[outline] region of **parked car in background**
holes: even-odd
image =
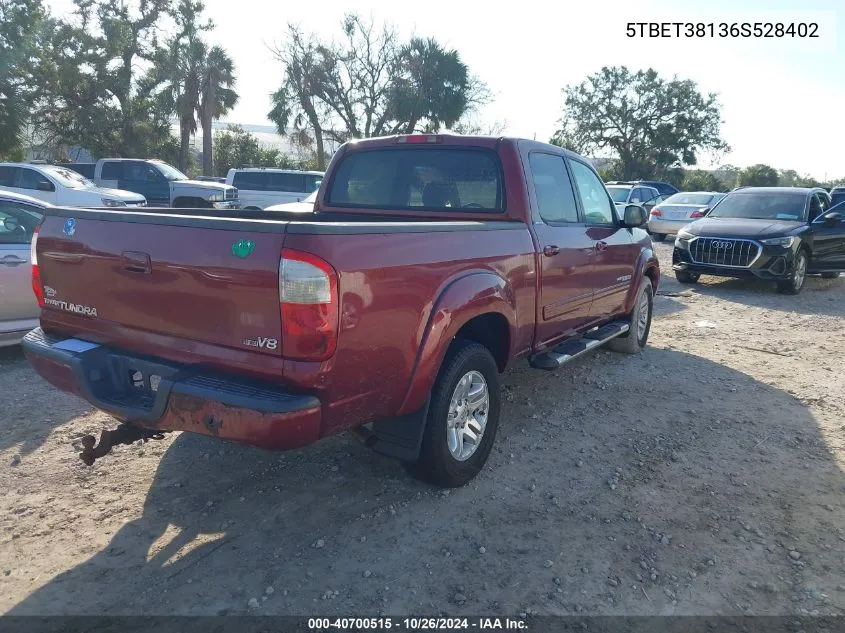
[[[0,163],[0,189],[32,197],[55,205],[79,207],[131,207],[146,206],[146,201],[143,196],[133,192],[117,189],[99,187],[93,182],[75,171],[54,165],[22,163]]]
[[[673,270],[680,283],[696,283],[702,274],[751,278],[775,281],[780,292],[795,295],[801,291],[807,274],[818,274],[826,278],[834,278],[845,270],[845,213],[832,209],[830,195],[820,188],[766,187],[746,187],[727,194],[706,215],[679,230],[673,254]]]
[[[647,344],[659,274],[642,206],[630,205],[619,215],[596,172],[584,158],[557,146],[521,139],[441,135],[406,135],[349,142],[336,151],[311,213],[301,219],[245,216],[236,220],[165,213],[152,224],[145,213],[104,211],[50,210],[34,239],[38,260],[33,283],[42,305],[41,326],[24,338],[24,351],[38,372],[58,388],[75,393],[126,423],[100,438],[82,437],[82,459],[89,465],[116,445],[179,429],[276,450],[297,448],[340,432],[354,429],[371,448],[405,461],[411,474],[443,487],[464,485],[480,471],[492,450],[500,416],[499,375],[512,360],[525,359],[536,369],[552,370],[604,344],[624,353],[638,353]],[[103,293],[101,288],[120,283],[121,293]],[[96,251],[81,267],[73,257]],[[71,236],[63,229],[71,219],[77,228]]]
[[[650,209],[648,227],[653,239],[657,241],[663,241],[667,235],[677,234],[678,230],[693,220],[704,217],[706,211],[717,203],[725,194],[714,192],[683,192],[669,196]]]
[[[87,178],[93,181],[95,176],[95,163],[56,163],[56,166],[67,168],[73,170]]]
[[[628,204],[638,204],[644,207],[649,212],[653,206],[663,200],[663,196],[655,189],[647,186],[631,185],[606,185],[607,190],[618,210],[621,213]]]
[[[292,202],[270,206],[265,209],[267,211],[277,211],[301,213],[313,212],[317,196],[319,190],[317,190],[299,202]]]
[[[196,180],[204,182],[215,182],[225,184],[226,180],[225,177],[205,176],[197,176]]]
[[[173,166],[159,160],[147,160],[118,158],[116,159],[100,159],[94,164],[94,182],[102,186],[114,186],[143,195],[150,206],[170,206],[178,208],[240,209],[237,188],[211,181],[192,180]],[[90,171],[91,163],[73,163],[66,166],[81,173]]]
[[[45,209],[51,206],[43,201],[35,198],[6,191],[0,191],[0,347],[18,344],[25,334],[37,326],[40,309],[33,290],[31,272],[31,242],[36,227],[41,220]]]
[[[323,172],[315,171],[299,171],[269,168],[241,168],[239,169],[230,169],[226,178],[227,183],[238,188],[242,208],[255,210],[265,209],[269,206],[292,202],[299,202],[318,189],[323,177]]]
[[[830,193],[832,205],[835,206],[845,201],[845,186],[838,186],[831,189]]]
[[[636,185],[652,187],[657,190],[660,195],[669,196],[681,192],[678,188],[666,182],[649,180],[636,180],[634,181],[612,181],[605,184],[610,185]]]

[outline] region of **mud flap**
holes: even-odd
[[[428,414],[430,397],[421,410],[412,414],[381,420],[374,422],[371,428],[360,427],[355,430],[366,446],[379,453],[406,462],[416,462],[419,458],[423,436]]]

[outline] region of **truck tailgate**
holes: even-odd
[[[225,221],[186,216],[102,211],[56,210],[48,213],[39,231],[37,246],[38,267],[45,294],[44,311],[53,311],[53,322],[63,313],[73,316],[73,333],[84,337],[77,314],[89,317],[92,332],[98,332],[97,321],[110,321],[129,328],[280,357],[279,266],[286,222]]]

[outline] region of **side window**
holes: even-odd
[[[27,244],[31,242],[35,228],[42,217],[41,211],[33,207],[16,203],[0,201],[0,244]]]
[[[322,176],[310,175],[306,175],[306,190],[309,192],[313,192],[319,189],[322,181]]]
[[[123,180],[123,162],[117,161],[110,161],[103,163],[101,171],[101,180]]]
[[[579,196],[584,210],[585,218],[589,224],[615,224],[615,218],[611,201],[600,179],[590,168],[576,160],[570,160],[570,164],[577,187]]]
[[[157,182],[160,178],[160,174],[154,167],[142,162],[128,162],[124,164],[124,179],[129,182],[141,183],[150,182]]]
[[[645,190],[639,187],[635,187],[632,191],[629,201],[631,203],[642,203],[644,200],[644,194]]]
[[[47,178],[35,170],[27,168],[20,168],[20,178],[18,187],[24,189],[33,190],[52,191],[54,188]]]
[[[820,193],[816,195],[818,195],[820,203],[821,209],[821,213],[823,214],[827,212],[831,205],[830,200],[826,195]]]
[[[819,194],[813,194],[810,198],[809,217],[809,221],[811,221],[818,217],[822,212],[822,206],[820,200]]]
[[[266,188],[267,172],[249,171],[237,171],[233,177],[233,185],[240,190],[259,191],[264,191]]]
[[[287,192],[310,193],[310,190],[306,191],[305,174],[296,174],[272,172],[268,172],[268,190]]]
[[[0,186],[7,187],[14,187],[16,179],[16,173],[19,168],[8,166],[0,166]]]
[[[532,152],[529,156],[529,162],[540,216],[546,223],[579,222],[574,194],[563,158],[556,155]]]

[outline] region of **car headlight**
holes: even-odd
[[[693,238],[697,236],[688,231],[687,231],[683,228],[678,231],[677,236],[678,238],[688,240]]]
[[[118,200],[106,198],[101,198],[101,202],[104,207],[126,207],[127,205],[125,201]]]
[[[769,246],[791,247],[795,241],[797,237],[791,236],[790,237],[786,237],[765,239],[761,240],[762,243]]]
[[[224,200],[224,193],[222,192],[218,192],[220,193],[215,193],[210,196],[209,195],[208,201],[211,202],[220,202]]]

